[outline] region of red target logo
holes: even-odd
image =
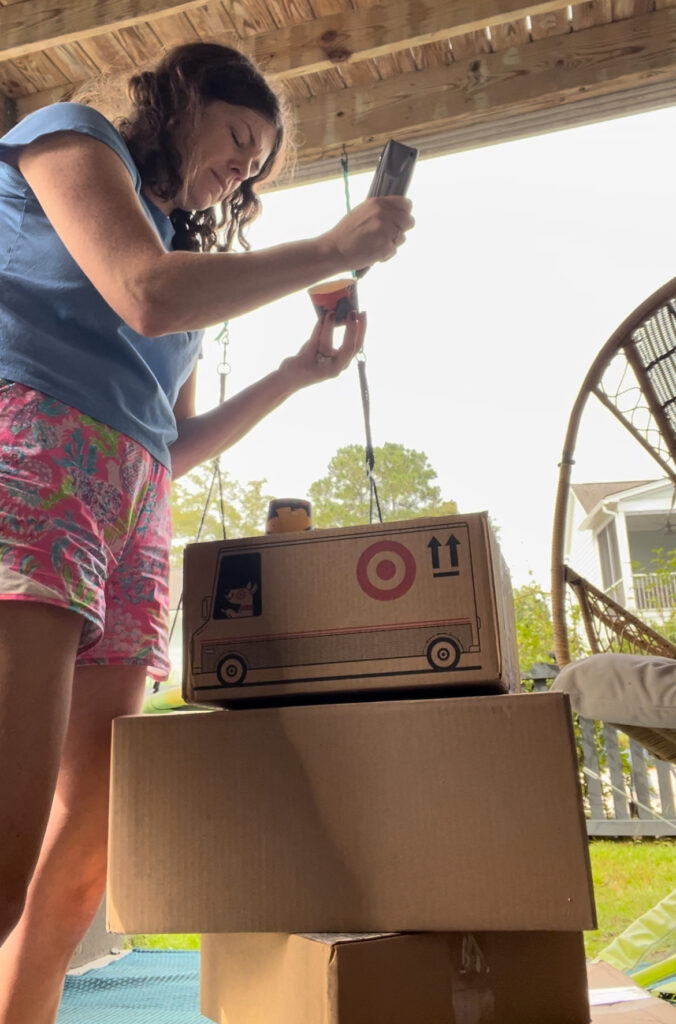
[[[412,587],[416,574],[416,564],[412,553],[402,544],[391,540],[374,543],[364,550],[359,559],[357,566],[357,577],[360,587],[369,597],[383,601],[394,600],[405,594]]]

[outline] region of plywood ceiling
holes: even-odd
[[[676,102],[676,0],[592,0],[571,6],[557,0],[394,0],[386,4],[357,0],[131,0],[0,0],[0,98],[4,97],[4,125],[54,100],[87,97],[104,75],[106,86],[93,101],[111,117],[121,112],[124,93],[113,86],[175,44],[197,39],[233,44],[252,56],[289,96],[297,122],[297,182],[335,175],[343,146],[354,169],[371,166],[384,141],[391,135],[419,146],[424,157]]]

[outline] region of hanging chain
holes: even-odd
[[[216,343],[221,343],[221,360],[216,368],[219,375],[219,404],[224,404],[226,392],[226,379],[230,372],[229,355],[230,336],[229,331],[229,321],[225,321],[216,337]],[[214,477],[218,482],[219,503],[222,538],[226,540],[225,511],[220,456],[216,456],[213,463]]]
[[[369,483],[369,522],[373,523],[374,504],[377,511],[379,522],[383,523],[383,518],[377,490],[377,485],[374,472],[375,456],[372,440],[370,417],[370,402],[368,384],[366,372],[366,357],[362,347],[357,357],[362,406],[364,416],[366,440],[365,451],[366,473]],[[347,213],[351,212],[351,205],[349,183],[349,159],[345,145],[343,145],[341,159]],[[356,271],[352,270],[352,276],[356,278]]]
[[[366,444],[365,450],[366,472],[369,482],[370,495],[369,506],[369,523],[373,522],[374,501],[377,510],[379,522],[384,522],[378,496],[376,480],[374,474],[375,457],[371,434],[370,419],[370,402],[366,370],[366,360],[361,352],[357,357],[363,413],[365,422]]]
[[[349,159],[345,145],[343,143],[341,159],[340,160],[342,168],[345,197],[347,212],[351,212],[351,206],[348,171],[349,171]]]
[[[225,391],[226,379],[230,372],[231,368],[229,362],[229,348],[230,344],[229,327],[229,321],[225,321],[215,339],[217,345],[220,341],[221,347],[221,360],[217,367],[217,371],[220,377],[219,400],[219,404],[223,403],[225,399]]]

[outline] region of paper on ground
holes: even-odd
[[[651,998],[650,994],[641,989],[636,986],[625,986],[621,987],[599,988],[592,988],[589,993],[589,1001],[591,1006],[607,1005],[617,1003]]]

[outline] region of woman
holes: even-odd
[[[284,149],[284,124],[279,102],[259,72],[236,50],[198,43],[173,50],[154,70],[131,79],[132,113],[117,132],[98,112],[76,104],[58,104],[29,116],[0,141],[0,378],[0,890],[0,983],[0,1024],[52,1024],[69,960],[100,903],[104,883],[110,722],[115,716],[139,711],[146,675],[165,678],[169,480],[228,447],[297,388],[339,373],[363,341],[364,317],[356,316],[347,325],[343,346],[333,349],[331,320],[320,322],[308,343],[275,372],[208,414],[194,415],[195,367],[203,329],[330,276],[392,257],[413,222],[407,199],[370,199],[319,236],[254,253],[222,251],[212,207],[220,208],[226,249],[258,211],[256,184],[271,175]]]

